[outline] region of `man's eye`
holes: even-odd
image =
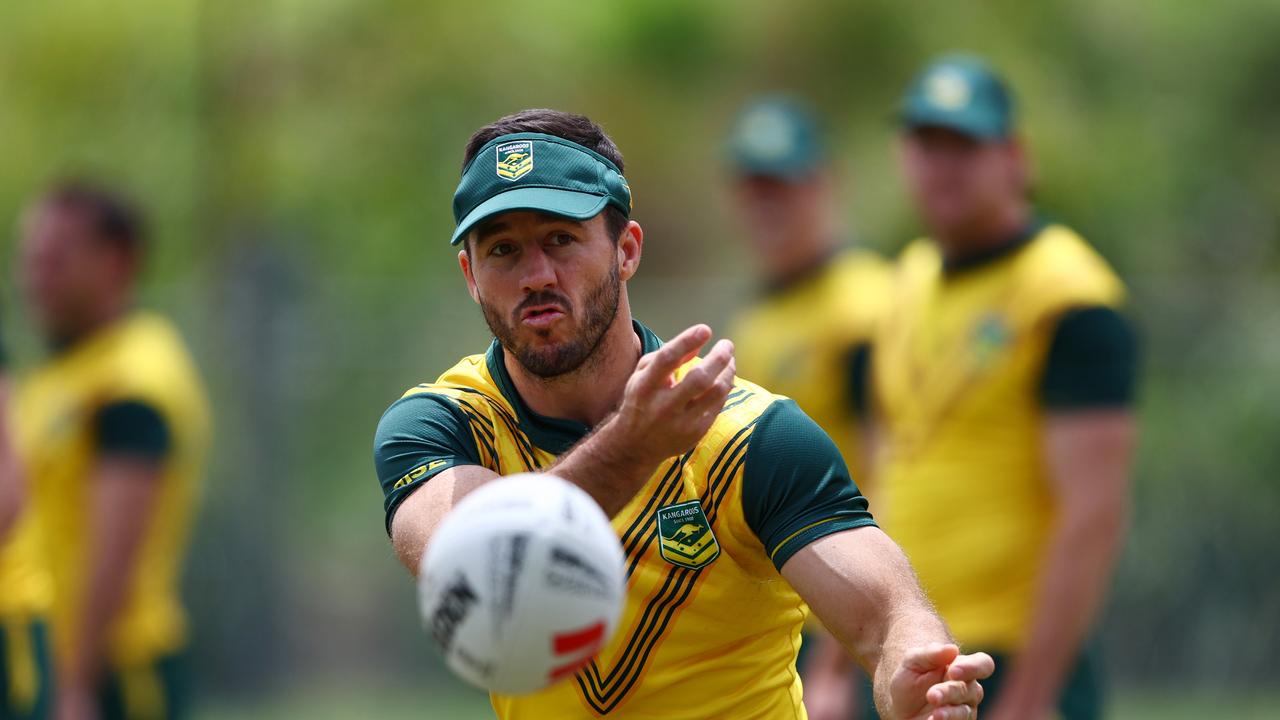
[[[564,246],[570,244],[575,241],[575,237],[567,233],[557,233],[551,237],[551,244],[558,246]]]
[[[491,256],[500,257],[508,255],[515,251],[515,246],[511,243],[495,243],[490,249],[489,253]]]

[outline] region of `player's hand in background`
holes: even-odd
[[[705,435],[723,407],[728,394],[733,386],[736,370],[733,344],[728,340],[719,340],[705,358],[677,381],[674,375],[680,367],[694,358],[712,336],[711,328],[700,324],[686,329],[658,350],[641,357],[635,371],[627,383],[622,401],[613,422],[621,435],[628,439],[637,463],[653,465],[689,450]]]
[[[804,678],[803,699],[809,720],[848,720],[855,717],[855,696],[858,677],[851,671],[840,673],[823,673],[817,676],[810,675]]]
[[[978,717],[977,709],[984,695],[979,681],[994,673],[994,660],[985,653],[962,655],[955,644],[933,644],[908,651],[890,682],[890,695],[895,718],[903,720],[973,720]]]

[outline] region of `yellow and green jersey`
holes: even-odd
[[[1042,425],[1048,413],[1129,403],[1134,373],[1133,337],[1116,311],[1126,295],[1122,284],[1103,259],[1079,236],[1062,225],[1036,225],[989,256],[947,265],[936,243],[921,239],[904,250],[896,272],[890,307],[876,339],[872,372],[885,445],[876,476],[880,521],[911,559],[927,592],[960,641],[973,648],[1016,653],[1029,629],[1042,557],[1055,514],[1055,502],[1043,452]]]
[[[178,332],[165,319],[149,313],[135,312],[52,356],[21,383],[15,401],[15,441],[31,487],[31,507],[38,523],[54,589],[53,626],[55,655],[61,656],[74,648],[88,580],[91,548],[87,546],[88,511],[95,465],[105,455],[116,453],[141,456],[159,463],[161,483],[126,593],[125,603],[108,628],[107,659],[110,668],[144,665],[179,650],[187,640],[187,619],[179,598],[179,576],[198,495],[209,432],[208,408],[202,382]]]
[[[805,717],[795,661],[806,606],[778,571],[802,547],[833,532],[875,524],[832,441],[793,402],[740,379],[708,434],[687,454],[665,460],[631,501],[612,521],[627,557],[628,599],[617,633],[596,659],[571,679],[528,697],[493,696],[494,707],[502,720],[534,720],[614,716],[630,718],[752,718],[786,720]],[[505,476],[545,467],[590,432],[582,423],[540,416],[530,411],[519,397],[506,370],[503,349],[495,342],[486,354],[467,357],[432,383],[411,389],[381,418],[375,442],[375,463],[384,494],[388,527],[402,499],[443,470],[460,465],[481,465]],[[645,353],[659,348],[659,339],[637,322]]]
[[[868,466],[857,438],[858,409],[862,402],[866,352],[885,304],[890,271],[884,260],[867,251],[847,250],[829,259],[802,278],[772,290],[736,318],[729,337],[734,341],[738,373],[796,401],[834,440],[848,464],[856,468]]]

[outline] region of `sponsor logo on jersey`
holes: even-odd
[[[504,143],[496,146],[496,173],[499,177],[509,181],[515,181],[527,174],[533,169],[533,142],[528,140],[521,140]]]
[[[661,557],[673,564],[694,569],[704,567],[718,557],[720,548],[699,500],[697,499],[660,508],[656,512],[657,529]]]
[[[1012,332],[1004,319],[1000,314],[992,312],[984,315],[975,323],[972,338],[972,346],[975,359],[979,367],[986,367],[1008,346],[1012,338]]]

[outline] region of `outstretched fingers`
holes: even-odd
[[[982,652],[958,656],[950,665],[946,676],[948,680],[968,681],[975,680],[980,680],[991,676],[996,668],[992,656]]]
[[[692,359],[712,336],[712,331],[707,325],[699,324],[687,329],[657,350],[642,357],[636,369],[645,372],[644,385],[653,388],[663,387],[668,381],[671,375],[682,365]]]
[[[959,648],[955,644],[934,643],[909,650],[904,657],[903,664],[906,668],[921,674],[931,672],[945,670],[959,655]]]

